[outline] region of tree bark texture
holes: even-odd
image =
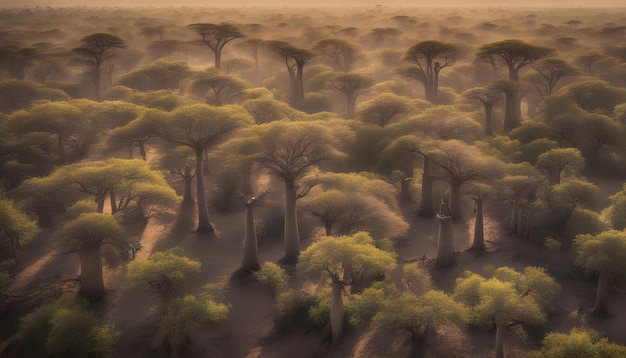
[[[449,195],[450,209],[452,218],[456,219],[461,217],[460,199],[461,197],[460,184],[452,183],[450,189],[450,197]]]
[[[455,265],[455,259],[454,236],[452,222],[450,217],[438,215],[437,217],[439,222],[438,240],[437,251],[437,265],[441,267],[449,267]]]
[[[599,275],[595,303],[594,307],[592,311],[594,313],[601,316],[608,316],[609,314],[607,307],[607,303],[609,295],[610,283],[607,275],[603,271]]]
[[[297,188],[292,183],[286,183],[285,188],[285,206],[284,229],[284,243],[285,253],[283,259],[284,262],[291,263],[295,263],[300,253],[300,241],[297,218]]]
[[[502,324],[498,324],[496,328],[496,336],[495,353],[495,357],[498,358],[504,358],[505,356],[504,345],[504,338],[506,331],[506,326]]]
[[[203,149],[196,149],[195,153],[196,157],[196,188],[198,219],[198,226],[196,230],[197,232],[206,233],[213,232],[214,229],[210,222],[209,217],[208,210],[205,193],[204,181],[202,173],[203,167]]]
[[[428,156],[424,156],[424,164],[422,176],[422,181],[421,196],[420,205],[418,211],[418,215],[422,217],[431,217],[435,215],[434,206],[433,189],[433,185],[434,179],[432,175],[431,168],[431,161]]]
[[[258,245],[256,232],[254,218],[254,203],[247,204],[246,220],[244,234],[244,255],[242,265],[242,270],[247,271],[256,271],[260,269],[258,258]]]
[[[79,253],[80,257],[81,270],[79,294],[84,297],[92,301],[98,300],[103,296],[105,292],[103,279],[101,255],[100,254],[100,245],[84,249]]]
[[[331,282],[332,292],[330,312],[331,335],[332,341],[335,345],[339,342],[342,337],[343,333],[343,312],[344,310],[342,298],[342,288],[343,286],[341,282]]]
[[[484,231],[483,208],[483,199],[477,198],[476,200],[475,198],[476,210],[475,224],[474,231],[474,235],[472,249],[481,251],[485,251]]]

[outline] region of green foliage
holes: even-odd
[[[23,318],[18,329],[18,336],[20,345],[31,354],[44,354],[54,357],[82,356],[97,357],[115,357],[115,352],[114,348],[120,336],[120,332],[116,331],[112,325],[104,324],[89,310],[87,302],[67,295],[52,303],[44,304]]]
[[[66,247],[75,252],[91,249],[95,246],[100,246],[102,243],[107,242],[115,244],[119,247],[123,247],[125,243],[125,235],[123,230],[114,216],[108,214],[98,213],[82,213],[75,219],[64,224],[57,234],[60,237],[64,239],[66,243]]]
[[[403,268],[403,283],[406,288],[413,293],[418,296],[419,296],[431,290],[432,288],[432,283],[431,278],[428,272],[417,264],[413,265],[405,265]]]
[[[308,273],[315,273],[319,272],[328,273],[331,280],[337,282],[342,281],[355,284],[360,283],[366,272],[373,273],[386,273],[394,269],[396,265],[394,254],[379,249],[374,246],[374,240],[366,232],[360,232],[351,236],[325,237],[314,243],[301,253],[297,267],[298,271]]]
[[[200,262],[191,259],[185,256],[181,248],[174,248],[163,252],[158,252],[153,254],[147,259],[138,259],[133,261],[128,264],[126,276],[128,284],[132,287],[137,287],[145,285],[157,290],[167,300],[188,281],[198,276],[200,272]]]
[[[308,321],[309,317],[308,313],[314,302],[314,298],[308,294],[300,290],[294,290],[290,289],[282,292],[277,296],[274,307],[274,331],[278,334],[282,334],[288,330],[298,326],[302,327],[304,322],[305,326]]]
[[[261,269],[257,271],[253,274],[255,278],[273,292],[279,291],[282,287],[286,285],[288,278],[286,271],[276,264],[268,261],[264,263]]]
[[[372,319],[376,313],[380,311],[385,304],[387,304],[387,300],[399,297],[401,293],[392,283],[385,281],[373,282],[372,286],[366,288],[360,292],[351,296],[346,308],[348,319],[350,324],[357,325],[361,323]]]
[[[0,198],[0,247],[3,247],[2,253],[8,253],[8,255],[0,254],[0,260],[10,258],[15,260],[19,260],[20,254],[20,246],[30,241],[38,231],[37,224],[33,221],[25,214],[14,206],[13,202],[5,198]]]
[[[574,328],[568,334],[555,332],[550,333],[543,339],[543,345],[541,349],[529,352],[528,357],[531,358],[617,358],[626,356],[626,346],[610,343],[607,339],[602,337],[597,331]]]
[[[611,205],[602,212],[602,215],[606,220],[614,229],[619,230],[623,230],[626,226],[626,185],[624,185],[622,190],[611,196],[609,198],[611,201]]]
[[[115,357],[115,352],[113,348],[118,339],[119,333],[110,325],[99,324],[98,320],[93,313],[69,308],[57,310],[53,316],[45,347],[48,354],[54,357],[85,356],[94,357]]]
[[[209,327],[225,320],[229,312],[229,305],[215,301],[210,297],[204,297],[201,295],[189,295],[173,300],[169,305],[167,311],[162,317],[160,323],[160,329],[169,336],[174,346],[175,345],[184,343],[175,340],[182,336],[186,339],[194,332],[201,328]]]
[[[560,183],[563,170],[567,169],[566,173],[572,173],[569,175],[574,175],[581,169],[585,162],[579,150],[575,148],[558,148],[556,149],[552,149],[538,156],[537,159],[536,166],[549,174],[551,183],[556,184]]]
[[[316,294],[313,303],[308,311],[309,318],[319,327],[323,327],[327,323],[329,319],[331,309],[331,305],[332,289],[327,286],[319,290]]]
[[[466,321],[467,311],[464,305],[456,301],[448,295],[440,291],[432,290],[419,297],[411,293],[405,292],[398,296],[387,300],[379,312],[373,317],[373,324],[383,327],[388,327],[401,328],[409,332],[414,342],[419,344],[420,340],[427,332],[447,323],[460,324]]]
[[[481,326],[491,327],[494,323],[499,326],[504,326],[514,323],[521,323],[534,325],[544,323],[546,318],[543,310],[551,307],[553,299],[560,290],[560,286],[547,274],[543,268],[533,267],[528,267],[522,272],[518,272],[509,267],[501,267],[493,271],[492,277],[488,278],[466,271],[463,277],[457,279],[457,284],[454,291],[454,297],[470,307],[471,323]]]
[[[84,199],[76,202],[67,208],[65,215],[67,219],[72,220],[78,218],[81,214],[88,213],[93,213],[97,212],[97,204],[95,201],[88,199]]]
[[[576,264],[581,266],[590,272],[601,273],[606,275],[610,278],[618,278],[626,275],[626,231],[609,230],[596,235],[586,234],[577,236],[574,243],[576,254]]]

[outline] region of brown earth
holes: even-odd
[[[245,212],[226,215],[213,214],[212,219],[217,231],[210,235],[187,234],[169,235],[173,224],[151,219],[143,231],[136,239],[141,242],[141,249],[137,254],[138,259],[147,258],[157,245],[167,245],[166,238],[176,241],[185,249],[186,254],[202,263],[202,283],[217,283],[225,286],[231,310],[226,321],[213,329],[199,332],[194,336],[188,356],[201,357],[404,357],[413,355],[408,337],[401,331],[381,331],[366,325],[348,330],[345,338],[338,346],[323,342],[321,332],[298,330],[290,332],[276,340],[266,339],[271,330],[272,298],[264,289],[250,283],[241,283],[231,278],[241,264]],[[426,265],[430,271],[436,288],[451,293],[456,279],[466,270],[478,272],[485,266],[509,266],[519,269],[529,265],[544,266],[563,286],[563,291],[556,300],[557,308],[545,330],[531,331],[526,340],[508,332],[506,343],[508,357],[523,357],[527,351],[538,347],[544,334],[549,331],[566,332],[576,326],[591,327],[604,333],[612,342],[626,344],[626,292],[616,292],[612,295],[610,309],[614,316],[607,319],[598,318],[590,314],[595,292],[594,280],[580,281],[581,272],[570,264],[572,256],[547,257],[539,245],[526,239],[519,238],[502,231],[506,217],[502,209],[486,204],[485,226],[488,254],[480,255],[465,250],[471,246],[473,220],[469,203],[465,203],[466,219],[454,223],[457,257],[457,266],[446,270],[437,269],[432,263],[436,252],[437,221],[431,218],[418,218],[414,216],[415,205],[404,206],[402,210],[411,227],[405,238],[395,246],[400,260],[408,260],[427,256]],[[124,267],[105,270],[105,282],[108,292],[97,308],[106,321],[113,323],[122,333],[118,350],[120,357],[167,357],[168,353],[158,329],[159,318],[163,309],[161,298],[155,293],[124,287]],[[76,289],[74,280],[79,272],[77,254],[59,256],[53,240],[44,232],[25,252],[24,270],[18,273],[9,289],[16,302],[3,317],[0,356],[12,356],[11,335],[21,315],[35,307],[37,294],[41,293],[42,287],[60,287],[65,290]],[[432,357],[489,357],[493,355],[495,332],[444,327],[426,339],[425,351]],[[282,241],[278,238],[262,240],[259,245],[259,260],[277,262],[282,254]],[[272,193],[270,200],[281,200],[281,193]],[[399,282],[401,266],[392,277]],[[303,250],[313,239],[302,241]]]

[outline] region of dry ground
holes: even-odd
[[[412,355],[408,337],[401,331],[381,331],[366,325],[348,331],[344,340],[336,346],[323,342],[321,332],[293,331],[276,340],[266,339],[271,329],[273,299],[264,289],[253,284],[231,280],[240,265],[245,214],[241,211],[227,215],[213,214],[212,219],[216,227],[216,234],[202,236],[192,233],[171,235],[172,224],[152,219],[137,238],[143,246],[137,255],[138,259],[147,258],[158,243],[168,237],[182,246],[187,254],[202,262],[202,283],[219,283],[225,287],[231,310],[227,321],[211,330],[199,332],[194,337],[188,356],[207,357],[403,357]],[[466,250],[470,246],[473,221],[470,204],[465,202],[466,219],[455,222],[457,266],[444,271],[426,261],[436,288],[449,292],[453,289],[455,280],[466,270],[478,272],[486,265],[522,268],[529,265],[545,266],[563,285],[563,291],[557,299],[557,309],[545,331],[533,332],[524,340],[509,332],[506,343],[509,357],[523,357],[527,351],[537,347],[546,331],[567,331],[578,325],[585,325],[604,332],[611,341],[626,345],[626,293],[616,291],[612,298],[611,308],[615,316],[609,319],[599,319],[587,313],[593,303],[595,287],[593,281],[579,281],[579,273],[564,259],[548,258],[536,243],[509,235],[501,230],[506,219],[501,209],[487,206],[485,228],[489,253],[481,256]],[[168,353],[157,327],[163,304],[156,293],[124,287],[124,268],[105,270],[106,297],[98,305],[97,310],[122,333],[118,351],[120,357],[167,357]],[[13,296],[20,298],[2,318],[0,356],[12,356],[11,335],[23,314],[34,307],[42,287],[61,287],[75,290],[72,279],[78,275],[77,254],[58,256],[53,241],[45,233],[26,251],[24,269],[17,275],[10,288]],[[427,338],[425,350],[431,357],[490,357],[493,353],[494,332],[474,331],[452,327],[445,327]],[[421,257],[425,253],[432,261],[436,252],[437,220],[430,218],[418,218],[414,216],[415,204],[401,209],[411,227],[405,239],[397,244],[399,259],[404,260]],[[260,261],[277,262],[282,254],[281,238],[261,240],[259,248]],[[302,241],[303,250],[314,238]],[[400,266],[392,277],[399,281]],[[273,193],[274,200],[281,200],[281,193]]]

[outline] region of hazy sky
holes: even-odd
[[[433,0],[294,0],[290,1],[284,0],[0,0],[1,7],[46,6],[104,6],[204,6],[209,7],[213,6],[228,7],[271,6],[305,6],[309,7],[322,6],[356,6],[361,7],[379,4],[386,6],[418,7],[422,6],[437,7],[483,6],[494,7],[544,6],[563,7],[626,7],[625,0],[498,0],[447,0],[443,1]]]

